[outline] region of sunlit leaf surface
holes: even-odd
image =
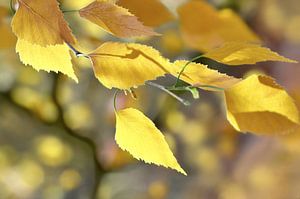
[[[117,143],[122,149],[127,151],[131,154],[136,158],[144,161],[147,163],[151,163],[174,169],[183,174],[186,175],[186,172],[181,168],[169,147],[162,133],[155,127],[154,123],[138,110],[131,108],[126,109],[122,110],[116,112],[116,133],[115,138]]]

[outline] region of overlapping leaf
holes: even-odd
[[[43,70],[48,72],[52,71],[57,72],[61,72],[74,80],[78,83],[78,80],[74,72],[73,67],[71,60],[71,57],[68,46],[66,44],[58,45],[53,45],[45,47],[40,46],[35,44],[32,44],[26,41],[19,39],[16,46],[16,50],[20,56],[20,60],[26,65],[28,64],[32,66],[35,70]]]
[[[232,11],[228,9],[217,11],[210,5],[204,1],[190,1],[178,8],[178,11],[182,35],[189,46],[199,50],[205,52],[226,42],[239,41],[256,42],[260,42],[259,38],[256,35],[243,21],[239,16]]]
[[[155,127],[154,123],[138,110],[131,108],[126,109],[122,110],[116,112],[116,131],[115,138],[117,143],[122,149],[127,151],[139,160],[143,160],[147,163],[151,163],[174,169],[183,174],[186,175],[186,172],[181,168],[169,147],[162,133]]]
[[[12,23],[12,29],[19,39],[21,39],[33,44],[36,44],[44,47],[50,45],[62,44],[65,42],[71,43],[71,44],[75,43],[75,39],[70,30],[66,22],[63,17],[63,15],[59,8],[58,4],[56,0],[17,0],[19,6],[17,11],[13,18]]]
[[[179,78],[193,86],[203,88],[201,89],[216,91],[220,91],[219,87],[220,89],[226,89],[232,86],[240,81],[240,79],[220,73],[216,70],[210,69],[205,65],[198,63],[194,63],[192,62],[187,66]],[[180,60],[182,61],[176,61],[174,64],[176,68],[176,74],[173,74],[176,78],[182,69],[188,62],[189,61]]]
[[[275,61],[288,62],[295,63],[296,61],[283,57],[267,48],[263,47],[260,46],[262,45],[257,44],[253,44],[245,42],[230,42],[222,45],[221,47],[213,49],[204,54],[205,57],[218,61],[218,62],[230,65],[231,65],[254,64],[258,62],[269,61]]]
[[[90,4],[84,8],[79,11],[81,17],[85,18],[90,21],[98,25],[108,32],[119,37],[128,38],[126,37],[144,36],[148,36],[159,35],[153,31],[152,28],[144,26],[140,21],[126,9],[115,4],[107,1],[95,1]]]
[[[117,4],[123,7],[128,9],[132,13],[147,26],[156,27],[173,20],[175,18],[174,17],[170,11],[158,0],[120,0],[116,2],[118,3]]]
[[[166,59],[161,56],[159,52],[151,47],[145,45],[130,43],[126,43],[106,42],[93,52],[89,54],[93,64],[94,70],[96,76],[102,84],[108,88],[112,88],[113,87],[121,89],[127,89],[141,85],[146,81],[156,79],[157,77],[165,75],[167,73],[171,73],[172,67],[170,62]]]
[[[238,83],[225,91],[226,106],[227,112],[227,118],[236,130],[244,132],[250,132],[260,134],[282,134],[290,132],[298,126],[300,121],[298,110],[293,100],[284,89],[274,82],[272,78],[265,76],[253,75]]]

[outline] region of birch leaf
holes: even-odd
[[[30,65],[38,71],[43,70],[48,72],[52,71],[56,72],[60,72],[68,76],[77,82],[79,82],[75,74],[71,60],[71,56],[69,51],[69,47],[65,44],[59,45],[53,45],[45,47],[40,46],[35,44],[32,44],[26,41],[18,39],[16,47],[16,50],[20,57],[20,60],[26,65]]]
[[[231,65],[254,64],[258,62],[269,61],[279,61],[284,62],[297,63],[296,61],[286,58],[274,52],[267,48],[263,47],[260,46],[262,45],[243,42],[228,42],[230,43],[225,43],[225,44],[218,48],[213,49],[207,52],[207,53],[203,56],[209,58],[224,64]]]
[[[141,85],[146,81],[155,79],[160,76],[164,75],[172,70],[172,66],[170,62],[166,59],[162,57],[158,51],[153,48],[149,46],[139,44],[131,43],[126,43],[106,42],[93,52],[89,54],[93,64],[95,74],[99,81],[105,86],[110,89],[113,87],[121,89],[127,89]]]
[[[147,163],[151,163],[163,166],[167,168],[171,168],[185,175],[187,173],[181,168],[169,147],[162,133],[155,127],[154,123],[138,110],[131,108],[126,109],[122,110],[116,112],[116,132],[115,137],[116,141],[120,148],[127,151],[134,157],[139,160],[143,160]]]
[[[193,86],[198,87],[202,89],[214,91],[219,91],[221,90],[213,87],[216,87],[226,89],[232,86],[240,81],[241,80],[231,76],[229,76],[221,73],[216,70],[210,69],[205,65],[198,63],[191,62],[186,68],[180,77],[180,79],[188,83]],[[176,61],[174,64],[176,68],[176,74],[173,75],[177,78],[179,73],[182,69],[182,68],[189,62],[184,60],[179,60],[181,61]]]
[[[64,20],[63,15],[56,0],[17,0],[19,7],[16,12],[12,20],[12,29],[19,39],[21,39],[33,44],[37,44],[44,47],[50,45],[62,44],[65,42],[63,41],[73,44],[75,43],[75,39],[71,32],[66,21]]]
[[[98,25],[106,31],[116,36],[124,38],[130,37],[141,36],[148,36],[159,35],[154,32],[152,28],[144,26],[140,21],[126,9],[115,4],[110,2],[104,1],[95,1],[90,4],[79,11],[81,17],[85,18],[90,21]]]
[[[144,1],[138,0],[118,0],[117,4],[123,7],[128,9],[132,13],[147,26],[156,27],[168,22],[172,21],[175,18],[171,12],[158,0],[142,0]],[[155,11],[155,14],[152,12]]]
[[[226,106],[227,112],[227,118],[234,128],[239,131],[246,132],[250,132],[260,134],[283,134],[291,131],[298,126],[300,121],[299,117],[299,113],[294,101],[283,88],[278,85],[272,78],[265,76],[253,75],[238,83],[231,88],[225,91]]]

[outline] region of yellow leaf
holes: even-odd
[[[164,75],[172,70],[172,66],[170,62],[166,59],[162,57],[158,51],[149,46],[139,44],[131,43],[126,43],[106,42],[93,52],[89,54],[93,64],[95,74],[99,81],[106,87],[111,89],[113,87],[121,89],[127,89],[141,85],[146,81],[155,79],[160,76]]]
[[[64,20],[63,15],[59,8],[58,2],[55,0],[17,0],[19,5],[18,9],[12,20],[12,29],[19,39],[21,39],[33,44],[37,44],[44,47],[50,45],[62,44],[65,42],[63,41],[73,44],[76,42],[74,37],[71,32],[66,21]]]
[[[124,37],[124,38],[128,37],[143,36],[148,36],[159,35],[153,31],[152,28],[144,26],[140,21],[126,9],[116,5],[110,2],[104,1],[94,1],[94,2],[83,8],[79,12],[81,17],[85,18],[90,21],[98,25],[108,32],[119,37]]]
[[[228,65],[254,64],[258,62],[269,61],[279,61],[284,62],[297,63],[296,61],[283,57],[267,48],[263,47],[260,46],[262,45],[243,42],[228,42],[221,46],[221,47],[213,49],[204,54],[204,57],[206,57]]]
[[[128,9],[132,13],[147,26],[156,27],[168,22],[175,19],[174,18],[174,17],[170,11],[158,0],[118,0],[117,4],[123,7]]]
[[[216,70],[210,69],[205,65],[198,63],[194,63],[192,62],[187,66],[182,74],[181,73],[180,79],[181,79],[186,82],[193,86],[202,88],[202,89],[214,91],[219,91],[221,90],[217,88],[221,88],[226,89],[232,86],[240,81],[240,79],[220,73]],[[189,61],[181,60],[180,61],[176,61],[174,64],[176,68],[176,74],[172,74],[177,78],[179,73],[182,69],[188,62]]]
[[[181,31],[184,39],[189,46],[198,50],[205,52],[226,42],[241,41],[256,42],[260,42],[259,38],[256,35],[243,21],[239,16],[232,11],[228,9],[218,11],[208,3],[204,1],[190,1],[178,8],[178,12],[179,16]]]
[[[300,121],[299,117],[299,113],[294,101],[283,88],[276,84],[272,78],[265,76],[253,75],[238,83],[231,88],[226,90],[225,94],[227,113],[227,118],[236,130],[244,132],[250,132],[260,134],[283,134],[291,131],[298,126]]]
[[[126,109],[122,110],[116,112],[116,133],[115,137],[116,141],[120,148],[127,151],[135,157],[136,159],[143,160],[147,163],[151,163],[174,169],[183,174],[186,175],[186,172],[181,168],[169,147],[162,133],[155,127],[154,123],[138,110],[131,108]]]
[[[20,60],[26,65],[31,65],[36,71],[43,70],[48,72],[52,71],[56,72],[60,72],[68,76],[77,82],[79,82],[74,72],[70,53],[69,48],[66,44],[60,45],[53,45],[45,47],[29,43],[29,42],[20,39],[17,41],[16,50],[18,54],[19,52]]]

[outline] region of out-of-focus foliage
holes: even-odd
[[[84,58],[74,59],[75,72],[81,82],[78,84],[62,75],[56,80],[53,74],[37,72],[30,67],[22,64],[14,50],[16,40],[9,27],[11,16],[8,1],[0,0],[0,5],[4,7],[5,12],[0,11],[0,134],[0,198],[43,198],[47,199],[76,198],[89,198],[94,184],[94,167],[90,147],[67,134],[65,127],[61,126],[62,121],[76,134],[85,136],[96,143],[99,161],[106,170],[99,186],[98,199],[143,198],[159,199],[166,198],[218,198],[225,199],[272,198],[277,199],[298,197],[300,175],[298,171],[300,165],[299,128],[287,135],[272,137],[237,133],[225,120],[226,106],[222,92],[213,92],[200,91],[200,99],[194,102],[188,93],[179,95],[192,101],[192,106],[184,107],[158,91],[144,86],[135,90],[138,100],[131,99],[130,96],[118,95],[118,108],[135,107],[145,113],[163,133],[166,141],[178,161],[189,175],[185,177],[166,169],[137,162],[127,153],[120,150],[114,140],[115,124],[112,93],[103,88],[94,77],[89,60]],[[242,0],[238,1],[214,0],[208,2],[217,9],[218,17],[225,25],[218,28],[225,27],[219,34],[229,40],[246,36],[260,42],[252,31],[245,35],[245,23],[254,30],[269,48],[288,57],[299,61],[299,4],[298,0]],[[162,37],[131,39],[130,42],[137,41],[155,48],[171,60],[189,60],[199,54],[187,47],[194,43],[196,49],[205,51],[218,44],[220,40],[213,41],[203,40],[200,44],[193,40],[187,44],[187,38],[183,40],[177,22],[167,17],[156,23],[156,18],[163,12],[157,12],[144,5],[142,14],[151,13],[148,26],[161,26],[155,29]],[[257,72],[273,76],[294,99],[295,104],[299,107],[299,64],[265,63],[256,66],[230,67],[202,58],[197,61],[223,73],[240,78]],[[76,13],[64,13],[65,17],[77,38],[83,52],[89,52],[101,45],[104,41],[117,39],[103,31],[97,26],[83,19]],[[94,1],[91,0],[61,0],[61,8],[65,10],[80,9]],[[184,5],[187,1],[163,0],[164,6],[172,11],[176,17],[176,6]],[[123,2],[116,4],[128,9],[143,22],[142,17]],[[245,95],[255,94],[261,85],[250,89],[243,89]],[[272,86],[267,86],[272,90],[289,99],[285,92]],[[166,80],[158,80],[163,84],[170,85],[174,84],[174,79],[170,78]],[[203,18],[197,18],[190,23],[195,27]],[[191,64],[185,72],[198,69]],[[245,21],[241,26],[230,22],[235,21],[239,24],[242,17]],[[208,18],[204,24],[212,26]],[[266,120],[262,113],[260,122]],[[60,107],[64,111],[61,119]],[[248,119],[250,124],[256,120]],[[152,18],[155,25],[150,25]],[[251,97],[253,101],[259,98]],[[286,117],[296,118],[296,115]],[[37,52],[32,52],[33,57]]]
[[[196,49],[204,52],[220,45],[226,42],[261,42],[256,35],[243,21],[237,14],[233,11],[229,9],[224,9],[219,11],[205,1],[200,0],[198,1],[189,1],[185,4],[179,7],[178,10],[180,24],[183,36],[186,41],[188,45]]]
[[[173,20],[174,20],[174,18],[173,14],[169,11],[167,7],[158,0],[146,0],[142,1],[136,0],[117,0],[117,4],[122,6],[126,8],[141,20],[145,25],[154,27],[162,25]],[[152,13],[155,12],[155,14]]]

